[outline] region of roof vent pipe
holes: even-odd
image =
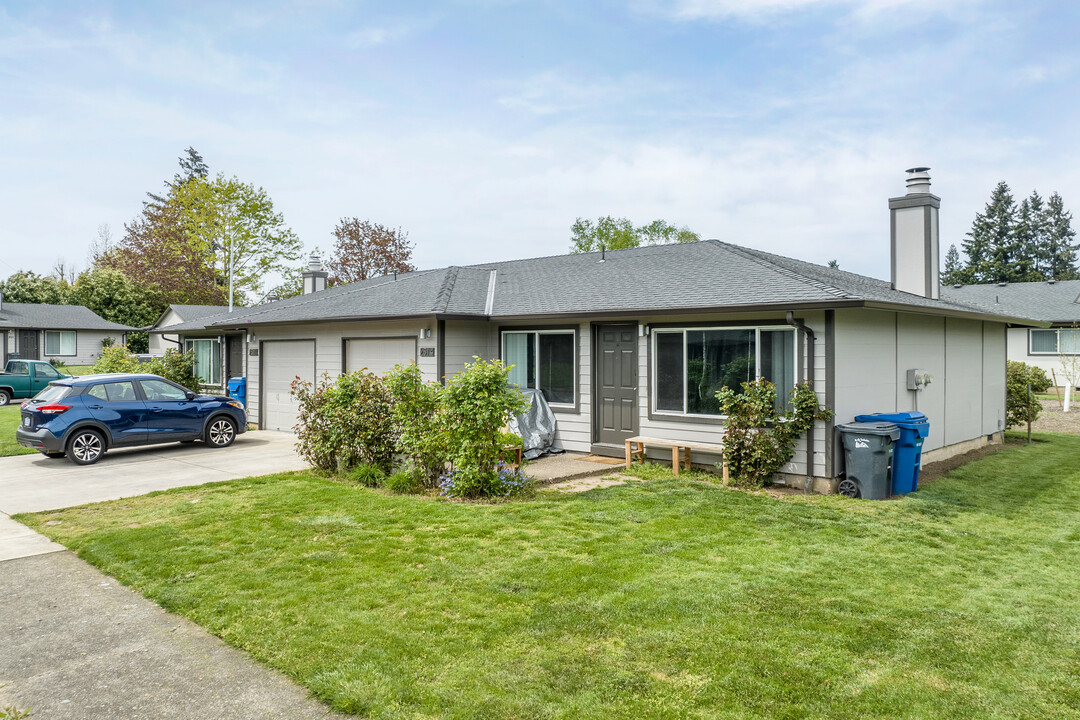
[[[601,258],[600,262],[605,262],[606,258],[606,248],[604,244],[602,242],[601,247]]]

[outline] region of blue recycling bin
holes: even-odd
[[[900,436],[894,447],[892,474],[892,494],[907,494],[917,490],[924,439],[928,437],[930,425],[927,416],[920,412],[902,412],[900,413],[878,413],[855,416],[856,422],[894,422],[900,430]]]
[[[247,381],[246,377],[234,377],[229,379],[227,384],[228,392],[228,396],[238,400],[246,406],[246,391]]]

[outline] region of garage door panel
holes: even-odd
[[[346,372],[352,372],[365,368],[378,375],[383,375],[399,364],[405,365],[416,360],[416,350],[417,342],[415,338],[370,338],[350,339],[346,340]]]
[[[263,341],[261,353],[262,373],[261,411],[263,428],[274,430],[292,430],[298,416],[298,404],[290,394],[293,381],[297,378],[313,383],[315,379],[315,342],[311,340],[298,341]]]

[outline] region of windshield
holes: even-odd
[[[49,385],[41,390],[38,394],[33,397],[33,402],[44,402],[49,403],[58,401],[64,398],[70,394],[72,387],[65,385]]]

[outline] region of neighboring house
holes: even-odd
[[[1065,383],[1061,356],[1080,356],[1080,280],[1058,281],[1050,280],[1035,282],[944,286],[941,293],[961,301],[975,302],[1005,314],[1016,314],[1042,321],[1051,327],[1011,327],[1007,334],[1007,359],[1041,367],[1059,386]]]
[[[511,381],[543,392],[558,420],[556,443],[567,450],[623,456],[623,440],[637,434],[703,442],[720,442],[723,422],[714,394],[721,387],[763,376],[786,388],[811,380],[822,402],[837,412],[834,422],[816,424],[785,471],[800,487],[811,475],[819,490],[828,490],[841,467],[833,427],[863,412],[920,410],[929,416],[932,429],[925,446],[929,460],[1001,440],[1005,415],[1005,340],[1007,324],[1027,322],[976,304],[938,298],[937,219],[939,199],[929,193],[929,175],[917,171],[909,179],[908,195],[891,200],[893,283],[877,280],[715,240],[437,269],[383,277],[328,289],[315,281],[314,292],[171,329],[186,338],[208,333],[242,333],[247,344],[248,412],[260,428],[290,430],[298,409],[288,390],[295,377],[308,380],[366,368],[382,373],[397,363],[416,362],[428,379],[437,380],[457,372],[475,356],[500,359],[512,366]],[[909,369],[932,373],[934,381],[923,390],[907,390]],[[695,461],[713,463],[717,458],[695,455]]]
[[[103,319],[84,306],[12,303],[4,302],[0,296],[0,347],[0,368],[11,357],[40,360],[58,359],[69,365],[88,365],[96,361],[106,339],[122,345],[126,340],[126,333],[137,329]]]
[[[151,355],[160,356],[168,349],[191,351],[195,356],[195,373],[207,388],[224,389],[229,377],[243,374],[243,347],[241,334],[215,331],[201,335],[188,333],[182,341],[176,332],[165,332],[173,326],[182,325],[189,328],[194,326],[205,327],[205,321],[220,315],[229,316],[229,306],[189,305],[171,304],[149,329],[149,351]],[[234,308],[235,313],[247,308]]]

